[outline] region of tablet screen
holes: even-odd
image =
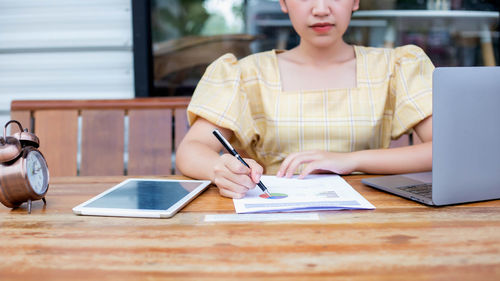
[[[169,208],[197,187],[198,187],[200,183],[186,182],[160,181],[137,181],[133,180],[126,183],[119,188],[114,190],[100,198],[86,205],[86,207],[101,208],[139,209],[158,210],[165,210]]]

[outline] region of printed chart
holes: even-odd
[[[267,194],[262,194],[258,196],[265,199],[283,199],[287,197],[288,197],[288,195],[284,193],[269,193],[271,194],[270,198]]]
[[[291,178],[281,178],[266,175],[261,177],[262,182],[266,185],[270,192],[270,197],[257,188],[248,191],[245,197],[240,199],[232,199],[237,213],[280,212],[295,212],[325,210],[360,209],[372,209],[376,208],[358,193],[346,182],[339,175],[311,175],[303,179],[299,179],[295,176]]]

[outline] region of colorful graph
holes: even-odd
[[[288,195],[283,193],[271,193],[271,197],[270,197],[265,194],[261,194],[259,197],[266,199],[282,199],[288,197]]]

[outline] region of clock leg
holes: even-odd
[[[28,213],[31,214],[31,211],[32,203],[31,199],[28,199],[27,203],[28,205]]]

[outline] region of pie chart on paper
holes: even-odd
[[[288,195],[283,193],[271,193],[271,197],[269,197],[265,194],[262,194],[258,196],[265,199],[282,199],[288,197]]]

